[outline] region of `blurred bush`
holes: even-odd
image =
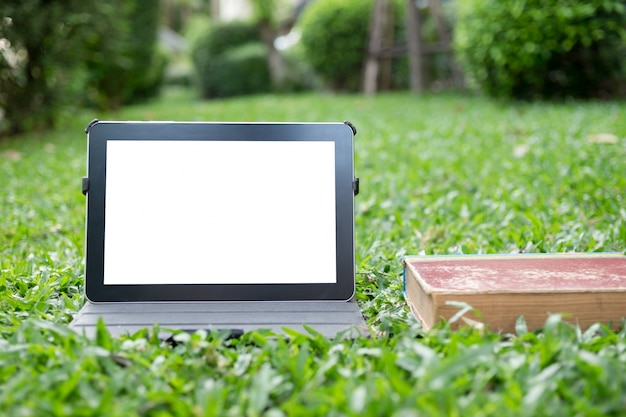
[[[159,1],[143,2],[136,0],[112,0],[105,2],[94,0],[3,0],[0,17],[0,135],[14,134],[34,129],[40,129],[52,126],[63,106],[90,103],[103,107],[111,107],[149,97],[157,93],[165,65],[164,56],[157,52],[157,33]]]
[[[259,42],[251,42],[228,50],[214,59],[211,63],[209,70],[203,73],[203,92],[205,97],[226,97],[267,92],[273,90],[267,65],[265,45]]]
[[[362,69],[368,44],[368,35],[369,23],[373,2],[369,0],[316,0],[306,7],[300,19],[301,41],[306,59],[317,73],[330,88],[342,90],[356,91],[361,87]]]
[[[244,21],[221,22],[217,21],[205,28],[203,35],[199,35],[197,40],[198,44],[194,46],[194,52],[200,49],[209,56],[218,56],[229,50],[247,43],[260,41],[256,25],[250,22]]]
[[[191,47],[192,58],[202,96],[206,98],[224,97],[238,95],[251,94],[270,91],[272,86],[267,65],[265,45],[260,41],[256,24],[240,21],[231,22],[215,22],[208,25],[203,32],[194,35],[194,41]]]
[[[359,91],[362,85],[363,68],[367,57],[368,50],[370,21],[374,2],[370,0],[316,0],[306,7],[298,23],[301,34],[300,46],[303,58],[328,87],[336,90]],[[393,31],[392,45],[406,44],[406,0],[391,0]],[[391,58],[391,75],[385,88],[398,89],[408,88],[408,58],[401,54]],[[432,20],[427,12],[422,9],[422,20],[426,34],[431,32]]]
[[[458,3],[458,18],[455,34],[455,48],[470,84],[480,88],[491,96],[522,99],[535,99],[539,98],[556,99],[571,97],[580,98],[609,98],[626,94],[626,3],[622,0],[591,0],[584,2],[576,0],[562,0],[554,3],[538,0],[466,0]]]
[[[87,74],[87,87],[88,99],[99,108],[116,108],[123,104],[137,102],[157,95],[164,76],[167,59],[166,55],[158,49],[157,39],[160,15],[159,1],[146,2],[139,0],[121,0],[99,3],[99,19],[93,19],[94,30],[86,35],[86,51],[85,58]]]
[[[59,106],[67,100],[64,90],[71,82],[79,62],[82,45],[81,33],[87,26],[88,16],[84,14],[84,2],[79,0],[48,2],[41,0],[3,0],[0,17],[0,135],[18,133],[26,130],[45,128],[52,124],[59,110]]]

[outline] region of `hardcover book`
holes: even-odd
[[[550,314],[562,314],[565,320],[585,328],[595,323],[602,323],[618,328],[626,314],[626,256],[618,253],[563,253],[558,254],[470,255],[412,256],[404,258],[404,290],[407,301],[412,311],[427,330],[441,319],[448,320],[459,312],[459,303],[464,303],[472,307],[473,311],[466,313],[455,324],[482,324],[495,331],[514,332],[518,316],[523,316],[529,330],[541,328]]]

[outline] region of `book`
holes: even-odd
[[[459,305],[468,305],[473,308],[452,325],[465,324],[487,326],[490,330],[513,333],[519,316],[524,317],[528,330],[535,330],[543,326],[550,314],[562,314],[564,320],[586,328],[595,323],[607,324],[615,329],[621,326],[622,317],[626,317],[626,256],[618,253],[564,253],[558,254],[470,255],[412,256],[404,258],[404,290],[407,304],[426,330],[442,319],[449,320],[460,311]]]

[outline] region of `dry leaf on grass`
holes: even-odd
[[[4,157],[9,160],[13,161],[17,161],[21,159],[22,157],[22,153],[18,151],[10,149],[3,152]]]
[[[608,133],[595,133],[597,134],[592,134],[588,136],[588,140],[590,143],[609,144],[614,144],[618,142],[618,138],[616,135]]]
[[[517,158],[521,158],[525,156],[531,148],[528,145],[524,144],[519,144],[514,147],[513,154],[513,156]]]

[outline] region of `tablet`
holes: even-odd
[[[198,123],[176,122],[97,122],[88,128],[88,165],[84,188],[87,194],[86,247],[86,297],[93,302],[123,301],[348,300],[354,295],[354,198],[356,185],[353,166],[353,128],[343,123]]]

